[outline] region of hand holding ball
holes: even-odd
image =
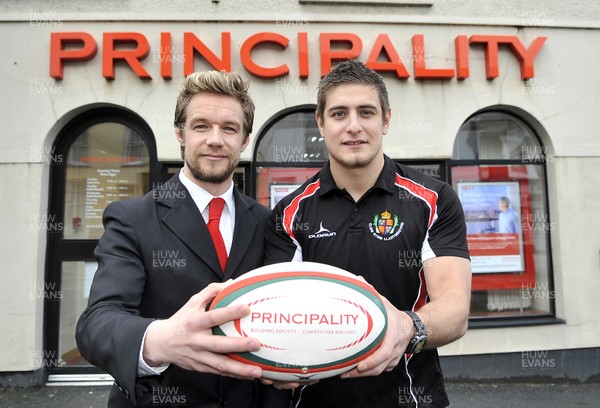
[[[264,377],[280,381],[312,381],[338,375],[352,369],[361,361],[377,349],[385,334],[387,326],[387,315],[378,293],[369,285],[347,271],[328,265],[310,262],[287,262],[258,268],[239,277],[217,295],[211,304],[210,310],[232,305],[247,304],[251,310],[249,316],[212,328],[215,334],[236,337],[255,337],[261,342],[261,349],[255,352],[237,353],[229,355],[233,359],[262,368]]]

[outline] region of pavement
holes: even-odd
[[[447,382],[447,388],[452,408],[472,407],[477,408],[523,407],[532,408],[543,408],[600,407],[600,383],[581,384],[529,383],[463,383]],[[105,408],[110,387],[106,386],[59,386],[49,385],[44,387],[24,388],[0,388],[0,408],[30,408],[34,407],[63,408]]]

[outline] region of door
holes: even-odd
[[[156,181],[157,174],[156,147],[151,129],[137,114],[119,107],[104,107],[88,110],[68,123],[58,135],[53,149],[62,159],[51,165],[50,176],[49,219],[62,228],[49,228],[47,238],[46,271],[44,287],[45,300],[43,366],[47,371],[49,381],[69,379],[82,379],[83,374],[102,374],[83,358],[77,348],[74,335],[77,321],[87,304],[90,287],[97,265],[94,259],[93,251],[103,231],[102,216],[104,209],[110,202],[140,196],[147,192]]]

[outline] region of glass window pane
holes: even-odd
[[[246,188],[245,171],[244,167],[239,167],[239,166],[234,169],[233,180],[235,186],[242,194],[246,194]]]
[[[103,232],[102,214],[106,206],[111,202],[141,195],[146,192],[149,182],[149,153],[142,137],[132,129],[120,123],[104,122],[89,127],[78,136],[72,144],[67,155],[67,167],[66,174],[64,239],[99,239]]]
[[[539,155],[541,151],[539,143],[528,126],[515,117],[501,112],[488,112],[477,115],[466,122],[459,131],[454,147],[453,158],[461,160],[491,160],[496,159],[529,161],[531,154]]]
[[[79,261],[75,262],[62,262],[61,279],[61,287],[59,299],[60,303],[60,314],[58,355],[60,366],[91,366],[80,354],[75,341],[75,330],[76,324],[81,314],[87,305],[91,285],[97,266],[97,262],[90,262]]]
[[[322,136],[320,135],[313,111],[310,112],[295,112],[283,117],[270,127],[261,139],[256,158],[256,162],[294,163],[313,162],[325,162],[328,158],[328,154]]]
[[[555,294],[550,286],[548,258],[549,235],[555,226],[549,221],[546,205],[545,176],[543,165],[520,165],[458,166],[452,167],[452,180],[463,205],[467,226],[467,238],[472,261],[473,278],[471,318],[546,315],[551,313],[551,303]]]
[[[273,208],[279,200],[295,190],[309,178],[321,169],[317,167],[257,167],[257,201],[268,207]]]

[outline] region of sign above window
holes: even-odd
[[[243,39],[232,39],[231,32],[221,32],[221,52],[211,50],[204,41],[191,32],[183,33],[183,48],[172,47],[172,36],[170,32],[161,32],[159,38],[148,39],[146,35],[138,32],[104,32],[102,36],[102,76],[108,80],[115,80],[115,67],[117,63],[124,63],[141,79],[153,79],[146,68],[151,63],[159,64],[160,76],[165,80],[173,77],[173,61],[183,61],[183,75],[186,76],[195,71],[195,57],[200,56],[216,70],[231,71],[232,59],[238,56],[236,51],[239,47],[239,58],[246,71],[259,78],[272,79],[296,73],[299,78],[309,78],[309,59],[320,58],[320,76],[328,74],[334,61],[359,58],[365,49],[370,49],[365,64],[379,73],[392,72],[399,80],[412,77],[390,36],[384,33],[379,34],[373,43],[365,44],[359,35],[346,32],[327,32],[318,34],[318,50],[309,49],[309,40],[314,42],[317,38],[309,38],[309,32],[298,32],[294,39],[275,32],[260,32]],[[528,46],[516,35],[458,35],[453,40],[455,59],[453,66],[439,67],[434,68],[428,65],[425,36],[421,34],[414,34],[411,40],[412,54],[407,60],[412,63],[412,75],[415,80],[438,79],[447,80],[454,78],[462,80],[470,77],[470,66],[469,53],[472,48],[484,50],[486,79],[490,80],[499,76],[499,48],[506,48],[520,63],[520,77],[525,80],[534,77],[534,61],[547,37],[535,37]],[[65,65],[75,62],[89,61],[97,57],[99,40],[88,32],[52,32],[50,42],[50,76],[56,79],[63,79]],[[289,47],[296,53],[294,59],[276,66],[262,65],[254,59],[252,54],[255,49],[262,48],[269,53],[279,53]],[[152,48],[160,50],[160,58],[148,58],[153,40]],[[175,55],[174,49],[179,51],[179,55]]]

